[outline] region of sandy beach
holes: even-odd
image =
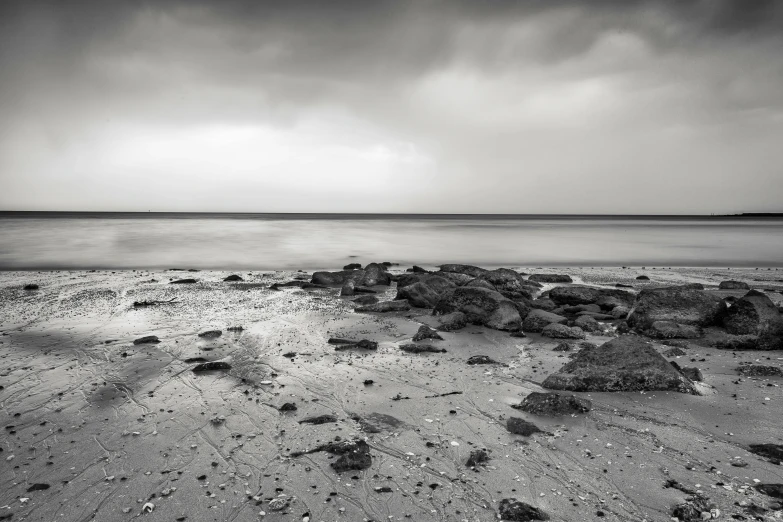
[[[752,444],[783,444],[781,376],[741,376],[736,369],[747,363],[781,367],[783,351],[732,351],[709,346],[710,335],[684,341],[651,340],[653,348],[681,366],[697,367],[703,375],[697,395],[662,391],[576,392],[592,404],[589,412],[544,417],[511,408],[533,392],[546,392],[541,383],[571,359],[584,341],[599,345],[616,338],[620,320],[603,321],[606,328],[572,344],[572,352],[553,350],[564,341],[528,332],[524,335],[472,324],[419,344],[438,347],[435,353],[411,353],[401,350],[424,324],[438,328],[440,319],[425,307],[385,313],[357,312],[351,297],[340,297],[341,287],[271,286],[292,281],[310,281],[312,274],[299,272],[241,272],[241,281],[223,281],[232,272],[142,271],[0,272],[0,401],[3,429],[0,451],[0,520],[269,520],[352,521],[411,520],[486,521],[498,519],[499,503],[509,497],[534,507],[552,520],[670,521],[673,508],[695,494],[707,498],[721,519],[781,520],[781,501],[758,491],[758,484],[783,483],[780,463],[748,451]],[[743,280],[781,306],[783,278],[778,270],[675,269],[542,269],[517,267],[519,272],[569,274],[574,283],[541,285],[540,293],[557,286],[584,285],[613,289],[618,282],[630,290],[700,282],[708,292],[739,298],[748,290],[717,290],[720,280]],[[339,471],[333,464],[344,456],[331,445],[367,441],[370,466]],[[534,424],[540,431],[527,436],[510,433],[506,422],[513,416]],[[328,343],[330,338],[376,341],[376,350]],[[372,287],[381,302],[395,299],[398,283]],[[225,362],[224,368],[200,373],[196,365],[211,361]],[[465,462],[480,449],[489,460],[469,467]],[[467,364],[471,356],[489,356],[495,364]],[[406,266],[388,269],[393,280],[405,274]],[[187,277],[196,283],[169,284]],[[138,342],[151,335],[159,342]]]

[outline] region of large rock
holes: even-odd
[[[571,395],[563,395],[555,393],[530,392],[521,403],[511,407],[536,415],[552,416],[569,415],[588,412],[592,409],[592,405],[591,401]]]
[[[475,278],[488,271],[482,268],[470,265],[458,264],[446,264],[440,266],[440,271],[443,272],[455,273],[467,275]]]
[[[544,379],[543,386],[550,389],[577,391],[623,391],[668,390],[691,394],[698,394],[692,382],[680,373],[659,354],[652,346],[638,336],[623,336],[596,347],[588,346],[579,351],[572,360],[555,373]]]
[[[419,308],[432,308],[437,304],[441,297],[441,295],[426,284],[421,282],[418,282],[398,289],[395,299],[398,300],[404,299],[408,301],[411,306]]]
[[[752,290],[727,309],[726,314],[723,320],[723,325],[728,333],[735,335],[749,335],[758,336],[757,349],[772,350],[783,349],[783,317],[772,301],[764,293]]]
[[[549,515],[537,508],[513,498],[501,499],[498,510],[498,517],[501,521],[510,522],[546,521],[550,519]]]
[[[701,337],[703,334],[701,327],[695,325],[681,324],[670,321],[654,321],[643,333],[650,337],[658,339],[693,339]]]
[[[411,307],[407,300],[395,300],[393,301],[385,301],[359,307],[355,308],[355,312],[382,312],[409,311]]]
[[[440,317],[439,320],[438,330],[449,332],[461,329],[467,326],[468,322],[467,317],[464,313],[457,311],[455,312],[449,313]]]
[[[435,272],[436,275],[452,282],[458,286],[463,286],[475,279],[472,275],[464,274],[453,272],[442,272]]]
[[[433,311],[434,315],[442,315],[457,311],[463,312],[470,323],[483,325],[500,330],[518,330],[521,325],[521,319],[518,309],[514,302],[504,297],[499,293],[488,289],[473,287],[458,287],[451,293],[440,300]]]
[[[722,281],[719,285],[719,289],[724,290],[749,290],[750,288],[748,284],[744,282],[737,281],[731,280],[726,281]]]
[[[474,287],[483,288],[495,291],[498,291],[492,284],[487,281],[483,279],[475,278],[463,286],[470,287]]]
[[[477,279],[488,283],[502,295],[510,299],[515,300],[520,298],[527,299],[531,299],[541,286],[540,284],[526,280],[519,273],[507,268],[501,268],[484,272],[477,277]]]
[[[391,282],[391,275],[386,271],[386,267],[382,264],[375,263],[371,263],[365,266],[363,275],[357,284],[368,286],[382,285],[389,286]]]
[[[528,332],[541,332],[544,328],[550,324],[557,323],[562,324],[566,322],[568,318],[539,309],[533,309],[526,316],[522,324],[523,331]]]
[[[344,271],[335,272],[319,271],[312,274],[311,283],[316,284],[330,286],[341,286],[350,280],[356,282],[365,273],[361,270],[342,270]]]
[[[552,288],[549,292],[549,298],[559,305],[568,305],[591,304],[596,303],[603,298],[614,298],[617,303],[623,303],[632,304],[634,300],[634,294],[623,290],[591,287],[580,285],[570,285]]]
[[[527,280],[542,283],[569,283],[574,282],[570,276],[562,274],[531,274]]]
[[[659,321],[665,321],[679,325],[691,325],[699,327],[711,326],[719,322],[725,312],[726,307],[720,297],[689,285],[641,290],[627,320],[629,326],[642,333],[647,333],[653,328],[653,324]]]
[[[601,332],[605,329],[598,322],[595,318],[589,315],[583,315],[578,317],[577,317],[573,324],[574,326],[579,328],[586,332],[596,333],[597,332]]]
[[[546,326],[541,332],[543,336],[558,339],[585,339],[586,337],[584,330],[577,326],[571,327],[561,324],[554,323]]]

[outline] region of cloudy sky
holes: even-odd
[[[508,213],[710,213],[783,210],[783,2],[772,0],[569,1],[565,0],[512,1],[424,0],[235,1],[0,2],[0,210]]]

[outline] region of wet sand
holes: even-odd
[[[273,283],[309,276],[293,272],[243,272],[244,283],[223,282],[229,271],[137,271],[0,272],[0,414],[3,426],[0,459],[0,520],[115,521],[136,519],[210,521],[297,520],[324,521],[403,520],[496,521],[499,500],[513,497],[544,510],[554,520],[670,520],[671,509],[688,495],[663,484],[672,479],[716,502],[723,520],[739,514],[749,520],[748,504],[780,510],[774,500],[753,490],[754,481],[782,483],[783,468],[747,451],[749,443],[783,443],[783,378],[741,378],[735,368],[744,361],[781,366],[783,352],[729,352],[692,343],[676,361],[683,366],[697,366],[705,374],[700,397],[667,392],[577,394],[594,402],[589,414],[557,418],[531,416],[511,408],[568,360],[569,353],[552,351],[559,342],[530,333],[526,339],[478,326],[442,333],[444,353],[409,354],[400,350],[422,324],[437,324],[427,309],[382,314],[354,313],[351,301],[338,297],[339,289],[267,289]],[[781,305],[782,276],[776,271],[697,269],[558,269],[587,284],[646,286],[698,281],[716,289],[719,281],[731,278],[747,281]],[[373,461],[370,469],[338,473],[328,465],[337,458],[325,452],[290,456],[336,439],[367,439]],[[326,341],[331,337],[377,340],[378,351],[338,350]],[[509,434],[504,423],[511,416],[526,418],[546,432],[526,437]],[[199,359],[229,361],[230,371],[193,373]],[[491,456],[486,465],[472,470],[464,465],[472,450],[486,448]],[[300,424],[301,419],[324,414],[336,415],[337,423]],[[489,355],[501,365],[466,365],[472,355]],[[156,335],[160,343],[133,345],[135,338]],[[171,278],[196,277],[196,284],[170,285]],[[394,298],[396,290],[377,286],[381,300]],[[161,301],[157,305],[135,309],[133,301]],[[223,331],[217,339],[197,336],[210,329]],[[296,403],[296,411],[279,412],[283,403]],[[589,342],[600,343],[612,338],[589,335]],[[642,272],[652,279],[644,283],[634,280]],[[49,489],[27,491],[35,484],[47,484]],[[39,290],[23,290],[27,283],[38,283]],[[739,457],[747,467],[729,464]],[[661,354],[672,347],[656,344]]]

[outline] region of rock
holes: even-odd
[[[598,302],[603,298],[613,298],[615,302],[619,302],[631,305],[634,299],[634,293],[616,289],[598,288],[580,285],[570,285],[552,288],[549,292],[549,298],[559,305],[599,304],[603,309],[604,307]]]
[[[197,279],[188,278],[184,278],[186,279],[183,279],[172,281],[168,284],[192,284],[197,283]]]
[[[719,289],[724,290],[751,290],[748,284],[744,282],[737,281],[731,280],[723,281],[719,284]]]
[[[701,327],[695,325],[679,324],[672,321],[654,321],[643,333],[650,337],[658,339],[693,339],[700,338],[703,334]]]
[[[461,329],[467,326],[467,316],[461,312],[454,312],[443,315],[439,318],[439,323],[438,330],[449,332]]]
[[[377,312],[382,313],[386,312],[409,311],[411,307],[407,300],[396,300],[394,301],[389,301],[379,302],[375,304],[357,307],[354,311],[358,312]]]
[[[413,344],[409,343],[407,344],[400,345],[400,350],[409,353],[446,353],[446,349],[438,348],[428,344]]]
[[[289,403],[291,402],[287,403],[284,403],[279,409],[280,412],[286,412],[295,411],[298,409],[295,403]]]
[[[371,263],[365,266],[363,276],[360,280],[360,284],[366,286],[373,286],[380,285],[389,286],[391,283],[391,279],[390,274],[386,271],[386,267],[382,264],[375,263]]]
[[[758,337],[755,349],[770,350],[778,350],[783,349],[783,317],[770,299],[764,294],[755,290],[751,290],[726,310],[723,320],[723,326],[729,334],[740,335],[754,335]]]
[[[151,335],[149,336],[145,336],[134,340],[133,343],[134,345],[149,344],[156,344],[161,342],[157,336]]]
[[[28,487],[26,491],[29,492],[48,490],[51,486],[49,484],[45,483],[35,483]]]
[[[364,272],[360,270],[346,270],[342,271],[336,272],[319,271],[312,274],[311,283],[326,286],[333,286],[342,285],[349,280],[356,281],[364,275]]]
[[[475,278],[488,271],[482,268],[470,265],[458,264],[446,264],[440,266],[440,271],[443,272],[455,273],[467,275]]]
[[[703,382],[703,374],[698,368],[694,367],[684,367],[680,368],[680,372],[686,377],[690,380],[694,382]]]
[[[232,367],[228,362],[220,361],[210,361],[212,362],[207,362],[196,365],[192,370],[195,373],[215,371],[226,371],[231,369]]]
[[[417,282],[415,283],[398,289],[395,299],[399,300],[403,299],[408,301],[413,307],[422,308],[431,308],[435,306],[441,298],[440,294],[423,282]]]
[[[636,277],[637,280],[649,281],[651,279],[647,276],[645,275],[641,275]]]
[[[764,376],[779,376],[783,377],[783,371],[780,367],[754,364],[749,364],[738,367],[736,371],[745,376],[751,376],[755,377]]]
[[[411,285],[415,283],[423,281],[425,278],[425,274],[417,274],[410,273],[408,274],[402,274],[396,277],[396,281],[398,290],[403,287]]]
[[[579,398],[573,395],[563,395],[555,393],[550,393],[532,392],[518,405],[512,407],[535,415],[552,416],[568,415],[588,412],[593,408],[590,400]]]
[[[597,321],[611,321],[616,320],[614,316],[603,313],[599,313],[587,311],[582,311],[575,315],[580,316],[587,316],[591,317]],[[619,307],[612,311],[613,312],[619,309]]]
[[[541,285],[537,283],[526,280],[517,272],[513,270],[505,268],[500,268],[493,270],[484,272],[477,277],[478,281],[483,281],[492,285],[490,289],[498,291],[500,294],[512,300],[522,299],[529,300],[537,292]]]
[[[472,468],[477,466],[488,461],[489,461],[489,456],[486,450],[483,449],[479,450],[472,450],[466,463],[466,466]]]
[[[519,331],[515,331],[511,332],[510,337],[515,338],[524,338],[528,336],[521,330],[517,330]]]
[[[698,394],[692,382],[670,365],[652,346],[636,336],[623,336],[596,347],[585,347],[576,354],[573,360],[564,365],[559,371],[546,378],[542,384],[544,388],[575,391],[629,391],[668,390],[691,394]]]
[[[355,413],[350,418],[359,424],[361,430],[366,433],[380,433],[384,431],[393,431],[404,424],[402,421],[390,415],[375,412],[369,414],[362,418]],[[371,380],[369,384],[373,384]],[[366,380],[364,385],[367,385]]]
[[[566,322],[568,318],[539,309],[533,309],[526,316],[522,324],[523,331],[528,332],[541,332],[544,328],[550,324],[562,324]]]
[[[28,291],[37,290],[39,289],[39,285],[37,284],[26,284],[23,288],[23,289]]]
[[[551,299],[547,298],[538,298],[530,301],[531,308],[549,311],[551,311],[558,307]]]
[[[364,295],[356,298],[351,301],[359,305],[372,305],[378,303],[379,299],[375,296],[371,295]]]
[[[498,291],[492,284],[487,281],[483,279],[476,278],[472,280],[464,286],[469,287],[474,287],[483,288],[494,291]]]
[[[377,350],[378,346],[377,342],[366,340],[368,339],[363,339],[359,341],[354,343],[341,343],[334,349],[337,351],[342,351],[356,349]],[[336,344],[331,342],[332,341],[330,338],[330,344]]]
[[[411,269],[407,269],[410,271],[414,273],[428,273],[428,271],[419,266],[415,265],[413,265]]]
[[[756,490],[768,496],[775,498],[783,499],[783,484],[760,484],[755,486]]]
[[[351,296],[355,295],[355,282],[352,280],[347,280],[343,285],[341,289],[340,296]]]
[[[666,321],[680,325],[689,325],[704,327],[717,324],[725,312],[725,306],[719,296],[695,288],[690,285],[650,289],[645,289],[640,292],[626,322],[637,331],[644,332],[651,328],[656,321]]]
[[[224,282],[230,282],[243,281],[243,279],[240,275],[232,274],[223,279]]]
[[[504,297],[500,293],[482,288],[470,287],[458,287],[451,293],[441,299],[433,310],[436,315],[442,315],[458,311],[462,312],[466,315],[468,322],[483,325],[493,329],[514,331],[519,329],[521,325],[521,320],[519,312],[514,302]]]
[[[476,365],[495,364],[499,363],[488,356],[484,355],[476,355],[468,358],[467,363],[469,365]]]
[[[565,339],[586,339],[586,334],[580,327],[571,327],[561,324],[550,324],[541,331],[543,336],[552,338]]]
[[[520,418],[514,417],[510,417],[507,421],[507,430],[513,434],[525,436],[529,436],[533,434],[543,432],[538,427],[531,423]]]
[[[671,516],[681,522],[700,522],[712,518],[710,510],[716,507],[704,497],[698,494],[687,499],[686,502],[679,504],[672,510]],[[702,514],[706,513],[707,517]]]
[[[361,269],[362,265],[359,263],[349,263],[343,267],[343,270],[354,270]]]
[[[444,340],[437,331],[433,329],[426,325],[421,325],[418,330],[416,334],[414,335],[412,341],[416,342],[428,339],[437,340]]]
[[[369,468],[372,464],[369,444],[362,440],[346,441],[334,442],[318,446],[310,451],[292,453],[293,457],[319,452],[327,452],[336,455],[340,455],[338,459],[329,465],[337,472],[340,473],[347,471],[359,471]]]
[[[337,421],[337,417],[333,415],[329,414],[326,414],[318,416],[310,417],[299,421],[299,424],[308,424],[319,425],[329,423],[333,423]]]
[[[681,349],[677,347],[674,347],[664,352],[663,355],[667,357],[673,357],[682,356],[686,355],[686,352]]]
[[[553,274],[531,274],[527,280],[542,283],[572,283],[573,281],[571,277],[567,275]]]
[[[579,328],[584,331],[594,333],[599,332],[603,332],[603,327],[596,320],[596,319],[588,315],[584,315],[578,317],[574,322],[574,326]]]
[[[449,280],[457,286],[464,286],[475,278],[469,275],[451,272],[435,272],[434,274],[445,279]]]
[[[214,339],[218,338],[223,335],[221,330],[211,330],[209,331],[202,332],[198,334],[198,337],[208,339]]]
[[[616,283],[615,286],[617,288],[633,288],[633,285],[626,284],[622,283]]]
[[[783,445],[777,444],[751,444],[749,447],[749,451],[753,453],[769,459],[774,463],[779,464],[783,461]]]
[[[569,314],[594,313],[601,313],[602,309],[599,305],[595,304],[578,304],[580,305],[568,306],[564,306],[564,311]]]
[[[566,342],[562,342],[553,348],[553,351],[564,352],[571,351],[572,349],[571,345]]]
[[[614,307],[611,311],[611,317],[614,319],[625,319],[629,313],[630,309],[623,305]]]
[[[549,516],[541,510],[530,505],[512,498],[501,499],[499,506],[498,516],[501,521],[517,522],[540,521],[544,521],[549,520]]]

